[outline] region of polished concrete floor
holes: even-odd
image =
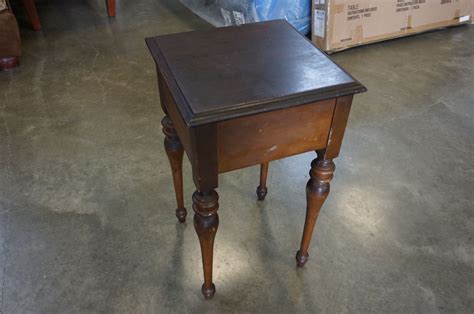
[[[149,36],[210,27],[174,0],[119,1],[117,18],[107,19],[103,1],[81,0],[67,1],[51,0],[38,5],[45,30],[36,34],[23,25],[24,53],[20,69],[0,74],[0,271],[1,313],[133,313],[222,312],[304,313],[473,313],[474,305],[474,26],[459,27],[349,50],[332,56],[370,89],[368,93],[356,97],[330,195],[320,215],[311,246],[311,258],[304,269],[296,269],[294,256],[299,244],[305,212],[305,190],[312,153],[271,163],[268,195],[266,202],[256,202],[257,166],[220,176],[220,227],[216,239],[214,271],[217,294],[213,300],[204,302],[200,292],[202,277],[199,244],[190,219],[185,225],[178,224],[174,215],[175,206],[169,167],[162,145],[161,117],[154,65],[142,38]],[[191,210],[192,183],[189,164],[185,162],[185,191],[187,208]]]

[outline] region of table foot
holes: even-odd
[[[297,264],[300,268],[308,261],[309,257],[308,250],[317,218],[321,208],[329,193],[330,187],[329,183],[332,179],[335,166],[332,160],[327,160],[323,158],[324,152],[318,152],[318,157],[311,163],[310,178],[306,187],[307,205],[306,215],[304,229],[300,249],[296,256]]]
[[[267,194],[267,187],[263,186],[258,186],[256,191],[257,195],[259,201],[263,201],[265,198]]]
[[[309,259],[309,254],[305,255],[301,255],[299,250],[296,255],[296,260],[298,268],[299,267],[303,267]]]
[[[180,223],[184,223],[186,219],[187,213],[187,212],[186,208],[177,208],[175,211],[176,216],[178,220]]]
[[[204,283],[201,290],[203,295],[205,299],[212,299],[216,291],[215,285],[213,284],[212,283],[210,287],[206,287]]]

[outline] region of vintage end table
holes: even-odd
[[[318,213],[329,192],[329,184],[335,169],[333,159],[338,156],[352,101],[353,95],[367,90],[285,21],[278,20],[240,26],[190,32],[146,38],[146,42],[156,63],[161,104],[165,114],[162,123],[165,139],[164,144],[171,166],[177,204],[176,215],[180,222],[184,222],[187,213],[183,199],[182,167],[183,151],[187,153],[191,164],[196,191],[193,195],[194,225],[200,242],[204,274],[203,295],[210,299],[216,291],[212,280],[213,246],[218,224],[218,174],[259,164],[261,168],[260,184],[257,190],[258,198],[263,201],[267,191],[266,180],[269,161],[310,151],[317,151],[317,158],[311,163],[310,178],[306,188],[307,198],[307,210],[301,246],[296,256],[297,266],[303,266],[308,260],[308,249]]]

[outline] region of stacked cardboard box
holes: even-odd
[[[474,0],[382,0],[378,1],[368,0],[312,0],[313,16],[312,39],[322,49],[328,51],[336,51],[363,44],[404,36],[429,30],[471,22],[474,8]]]

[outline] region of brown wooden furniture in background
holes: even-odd
[[[296,256],[297,266],[303,266],[308,261],[308,250],[314,227],[320,209],[329,192],[329,184],[335,168],[333,159],[338,156],[352,101],[353,94],[365,91],[363,86],[343,70],[286,22],[280,20],[239,26],[153,37],[145,39],[157,66],[161,105],[165,113],[162,123],[165,136],[165,148],[171,163],[177,202],[176,214],[180,222],[185,221],[186,213],[183,197],[182,160],[185,151],[191,162],[196,190],[193,195],[194,224],[201,246],[204,277],[202,292],[206,298],[211,298],[216,291],[212,280],[213,246],[219,222],[218,213],[218,174],[254,165],[261,165],[260,185],[256,191],[260,200],[266,196],[266,180],[269,161],[310,151],[317,151],[317,157],[311,164],[310,179],[307,185],[307,210],[301,246]]]
[[[32,26],[35,31],[40,31],[42,27],[41,26],[41,22],[38,14],[36,9],[35,0],[22,0],[24,6],[31,24]],[[106,2],[107,12],[109,17],[115,17],[116,13],[116,1],[114,0],[105,0]]]
[[[10,10],[9,4],[4,0],[0,0],[0,70],[8,70],[13,68],[18,65],[18,60],[21,55],[21,41],[20,34],[17,22],[14,16]]]
[[[115,17],[116,13],[116,1],[114,0],[106,0],[106,4],[108,16],[111,17]]]
[[[35,1],[36,0],[22,0],[24,6],[29,20],[33,29],[36,31],[40,31],[42,27],[41,26],[41,22],[36,8]]]

